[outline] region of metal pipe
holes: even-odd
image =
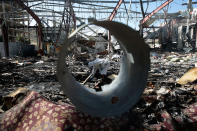
[[[98,92],[92,89],[84,87],[78,82],[74,78],[71,73],[70,74],[66,65],[65,58],[68,55],[70,47],[72,44],[72,37],[79,31],[89,25],[84,25],[76,30],[70,35],[69,39],[65,39],[62,47],[60,53],[57,68],[57,76],[59,81],[62,86],[60,88],[71,100],[78,110],[89,114],[95,116],[104,117],[115,116],[119,116],[123,113],[127,111],[136,104],[140,97],[146,85],[146,81],[148,76],[148,72],[150,64],[149,53],[149,47],[145,44],[144,40],[140,38],[138,32],[123,24],[111,21],[94,21],[93,24],[97,25],[109,30],[116,38],[121,44],[121,46],[124,52],[119,73],[118,76],[111,84],[102,86],[102,91]]]

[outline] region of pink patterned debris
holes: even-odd
[[[26,130],[36,131],[40,130],[45,131],[59,131],[68,129],[83,130],[119,130],[122,125],[127,123],[128,121],[127,119],[122,117],[120,118],[104,118],[92,117],[83,113],[78,112],[74,107],[68,104],[60,105],[58,105],[49,101],[44,98],[39,94],[37,92],[31,91],[27,97],[19,104],[18,104],[6,112],[5,112],[3,116],[0,120],[0,131],[13,130],[13,129],[17,131],[28,131]]]
[[[164,111],[161,115],[164,120],[163,121],[163,127],[166,129],[164,130],[173,131],[175,130],[172,120],[172,119],[170,115],[167,111]]]
[[[197,102],[193,104],[188,107],[189,108],[184,109],[184,111],[183,111],[185,115],[187,115],[190,119],[192,122],[197,122]]]

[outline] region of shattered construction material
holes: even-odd
[[[35,51],[35,47],[34,45],[26,44],[19,42],[9,42],[9,55],[10,57],[19,56],[27,57],[28,56],[34,56],[36,54]],[[3,57],[5,57],[4,45],[3,42],[0,42],[0,58]]]
[[[81,111],[90,114],[94,116],[109,116],[120,115],[131,108],[139,99],[145,87],[149,68],[149,51],[148,47],[140,37],[137,32],[125,25],[116,22],[104,21],[98,22],[100,21],[96,21],[92,24],[103,27],[109,30],[120,42],[124,52],[121,65],[119,75],[111,84],[102,86],[102,91],[98,92],[84,87],[78,83],[68,71],[69,70],[64,68],[66,68],[65,58],[68,54],[69,47],[71,43],[72,44],[70,39],[66,40],[64,45],[61,50],[57,68],[58,78],[62,86],[61,88],[64,92],[71,100],[74,105]],[[73,32],[77,34],[77,31]],[[75,34],[71,34],[72,37]]]
[[[94,75],[98,69],[99,71],[99,73],[103,75],[106,75],[107,73],[107,71],[110,65],[109,60],[108,58],[104,59],[97,58],[97,59],[93,61],[88,63],[89,67],[93,67],[93,71],[92,71]]]
[[[151,70],[149,71],[149,75],[147,85],[139,101],[126,115],[122,116],[125,123],[121,124],[119,130],[170,130],[172,128],[178,131],[196,131],[197,127],[197,123],[195,120],[196,116],[197,89],[197,85],[196,81],[181,85],[177,84],[176,80],[185,74],[188,70],[195,67],[197,56],[197,54],[170,52],[151,52]],[[6,59],[1,59],[0,62],[0,110],[0,121],[5,121],[3,116],[12,110],[16,105],[21,103],[23,98],[28,97],[24,93],[22,87],[39,92],[42,98],[56,105],[69,104],[68,107],[74,107],[71,109],[76,110],[68,97],[63,94],[63,92],[58,89],[59,84],[56,78],[56,58],[52,58],[48,59],[44,58],[43,59],[37,58],[26,58],[16,57],[18,58]],[[81,71],[85,71],[84,66],[81,66],[80,62],[76,59],[66,60],[69,65],[70,70],[77,80],[83,82],[84,80],[89,74]],[[86,82],[85,86],[90,87],[94,87],[96,82],[100,81],[106,82],[107,77],[113,78],[117,76],[112,74],[118,74],[117,70],[119,66],[110,65],[110,69],[109,69],[106,77],[102,78],[98,75],[95,75],[94,80],[90,80]],[[116,116],[115,119],[106,119],[106,122],[99,121],[95,126],[99,125],[105,129],[110,129],[106,125],[110,125],[111,130],[116,130],[119,125],[123,120]],[[76,116],[81,119],[84,118],[85,122],[82,129],[96,130],[100,131],[102,129],[98,128],[95,128],[94,124],[88,124],[92,121],[97,121],[92,117],[80,116]],[[68,112],[69,119],[75,117],[74,113],[68,111],[72,108],[66,108],[61,112]],[[69,129],[77,130],[82,125],[77,124],[77,127],[74,123],[69,125]],[[15,93],[11,93],[19,88],[20,92],[17,96],[10,94],[17,94]],[[174,57],[178,57],[181,61],[170,61]],[[112,102],[116,102],[116,97]],[[20,108],[29,108],[24,106],[23,106]],[[49,122],[53,122],[52,118]],[[80,114],[82,112],[76,111]],[[12,121],[11,119],[8,123]],[[69,124],[65,124],[65,126]]]
[[[191,69],[181,77],[177,82],[177,83],[182,85],[186,84],[190,82],[194,82],[197,78],[197,68],[196,67]]]

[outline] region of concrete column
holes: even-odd
[[[183,26],[179,26],[178,29],[178,42],[177,49],[182,49],[183,47],[183,45],[182,38],[183,40],[182,35],[182,30]]]
[[[9,50],[8,37],[8,29],[6,24],[4,22],[1,27],[3,38],[4,45],[5,55],[7,57],[9,57]]]
[[[196,31],[195,29],[196,33],[196,41],[195,48],[197,48],[197,24],[195,25],[196,27]]]
[[[4,45],[5,55],[7,57],[9,57],[9,51],[8,36],[8,29],[5,19],[6,21],[5,14],[5,5],[3,0],[2,2],[3,16],[3,17],[0,21],[1,27],[3,38]]]

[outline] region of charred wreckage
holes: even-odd
[[[186,3],[182,3],[182,6],[187,5],[187,10],[174,13],[168,13],[169,6],[176,0],[159,0],[159,5],[154,9],[149,10],[149,4],[158,4],[158,1],[152,0],[143,1],[121,0],[114,1],[64,0],[4,0],[0,2],[0,22],[1,26],[0,39],[0,131],[11,130],[21,131],[26,130],[42,130],[46,131],[75,130],[158,130],[197,130],[197,61],[196,63],[197,56],[196,50],[197,44],[197,27],[196,22],[197,10],[192,6],[197,3],[190,0]],[[130,26],[134,20],[135,15],[137,23],[138,29]],[[136,11],[132,10],[133,4],[140,7]],[[163,19],[160,25],[156,23],[159,19]],[[107,18],[103,18],[102,14],[107,14]],[[137,14],[142,15],[142,17],[137,17]],[[164,13],[159,13],[163,10]]]

